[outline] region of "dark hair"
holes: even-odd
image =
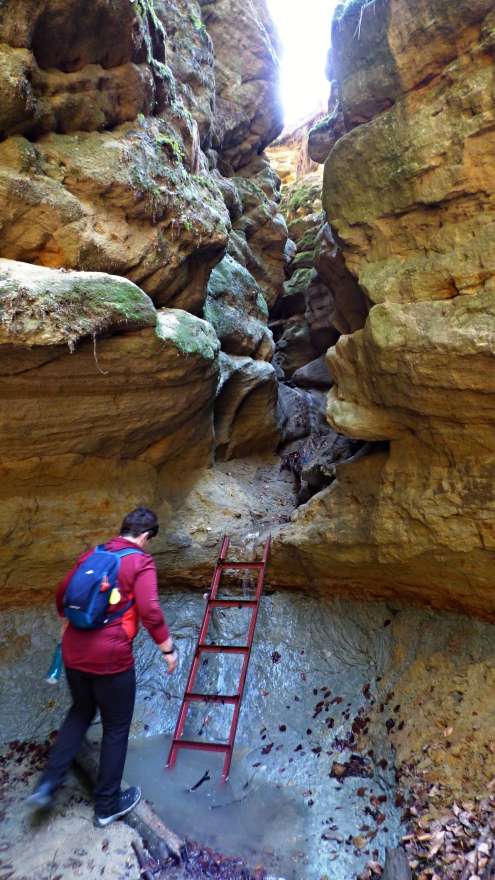
[[[145,532],[149,532],[149,538],[156,536],[159,530],[159,525],[157,515],[151,510],[144,507],[138,507],[126,515],[121,525],[120,532],[122,536],[128,536],[137,537]]]

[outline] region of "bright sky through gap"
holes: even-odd
[[[331,19],[337,0],[268,0],[268,4],[282,43],[281,91],[286,127],[307,116],[322,105],[326,106],[329,94],[329,85],[324,73],[327,53],[330,43]]]

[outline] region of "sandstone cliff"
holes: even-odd
[[[169,572],[171,557],[162,551],[183,548],[195,522],[179,527],[183,503],[188,511],[201,508],[201,485],[216,483],[210,469],[215,451],[223,459],[275,450],[279,437],[272,334],[267,327],[269,306],[277,297],[283,284],[287,230],[279,209],[278,182],[262,152],[282,128],[277,96],[278,63],[273,29],[264,0],[173,0],[97,0],[88,7],[79,0],[7,0],[0,8],[0,338],[2,479],[1,484],[2,604],[42,601],[77,550],[117,527],[122,511],[143,502],[157,507],[162,515],[161,559]],[[235,515],[227,508],[228,525],[256,502],[244,494],[257,465],[234,477]],[[205,512],[196,543],[209,564],[212,552]],[[208,517],[222,521],[227,491],[221,490]]]
[[[328,418],[336,430],[351,437],[389,444],[373,455],[339,466],[334,484],[297,512],[292,523],[278,537],[274,552],[275,580],[285,583],[288,557],[299,584],[422,600],[441,607],[468,609],[491,615],[495,532],[495,442],[493,209],[495,186],[492,169],[495,152],[493,56],[495,19],[492,2],[444,4],[352,0],[336,7],[329,72],[332,79],[332,114],[316,131],[320,159],[326,158],[323,202],[341,258],[357,283],[355,298],[342,296],[338,311],[349,326],[327,357],[335,384],[329,397]],[[356,296],[372,307],[368,317],[355,311]]]

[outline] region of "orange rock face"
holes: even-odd
[[[89,5],[78,0],[6,0],[0,12],[0,444],[2,448],[1,513],[3,603],[40,601],[50,593],[56,579],[80,548],[117,528],[123,511],[141,502],[156,506],[173,530],[170,482],[180,473],[182,486],[174,486],[174,498],[186,498],[212,460],[220,342],[203,315],[210,273],[228,251],[240,274],[250,275],[258,297],[255,355],[268,360],[272,351],[265,300],[275,299],[282,284],[287,226],[278,211],[277,181],[260,152],[282,127],[277,100],[277,61],[273,31],[264,0],[235,3],[216,0],[205,9],[197,1],[97,0]],[[243,413],[234,386],[225,442],[232,448],[264,433],[256,423],[261,411],[272,446],[276,444],[276,383],[272,366],[264,362],[261,379],[242,391]],[[269,389],[259,405],[257,388],[265,383]],[[240,52],[230,51],[237,34]],[[239,326],[245,316],[240,303]]]
[[[326,160],[323,203],[334,232],[338,233],[343,259],[372,310],[329,351],[328,360],[335,384],[329,396],[328,417],[334,429],[351,437],[382,442],[375,454],[340,466],[334,484],[295,515],[293,524],[283,531],[274,550],[278,577],[285,579],[283,558],[290,553],[301,584],[311,574],[318,586],[374,595],[396,595],[442,607],[493,615],[492,589],[495,524],[495,393],[493,361],[495,351],[493,239],[495,93],[493,87],[494,14],[492,4],[484,1],[443,6],[422,0],[409,4],[379,0],[375,3],[352,2],[337,7],[330,67],[347,132],[337,140]]]

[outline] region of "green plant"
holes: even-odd
[[[173,159],[178,162],[182,161],[184,157],[183,148],[177,139],[165,134],[160,134],[156,136],[157,143],[167,148]]]
[[[202,32],[206,33],[206,29],[204,23],[201,18],[201,17],[191,11],[189,13],[190,19],[192,23],[196,30]]]

